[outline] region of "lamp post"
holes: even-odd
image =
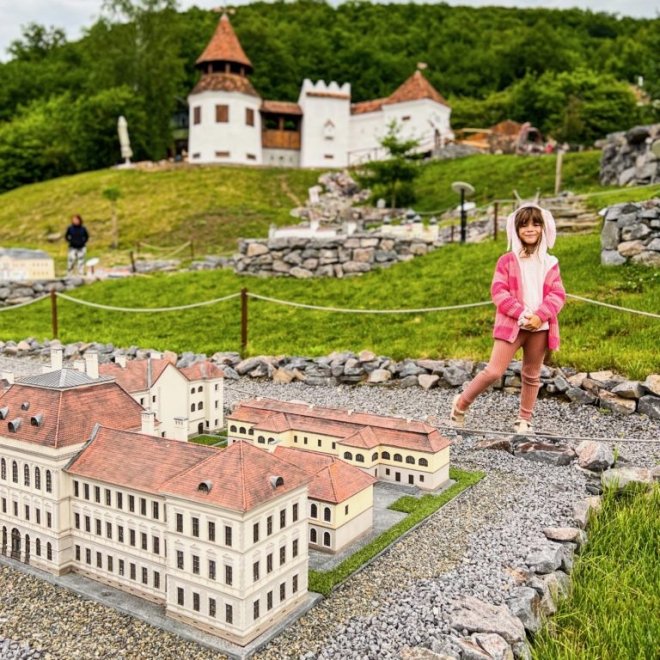
[[[467,235],[467,216],[465,208],[465,199],[474,195],[475,191],[474,187],[470,184],[465,182],[458,181],[451,183],[452,190],[460,195],[460,206],[461,228],[461,243],[465,243]]]

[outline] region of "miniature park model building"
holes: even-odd
[[[19,248],[0,248],[0,281],[31,281],[54,278],[54,259],[44,251]]]
[[[163,606],[167,615],[242,646],[252,641],[301,605],[307,593],[308,546],[334,553],[371,529],[374,482],[385,479],[434,489],[448,481],[449,441],[423,423],[268,400],[255,400],[240,404],[230,417],[229,447],[223,449],[183,442],[188,424],[180,423],[174,438],[162,437],[162,423],[111,376],[99,374],[96,356],[87,356],[87,371],[61,368],[19,379],[0,394],[0,518],[2,554],[57,575],[73,571]],[[54,366],[62,356],[54,350]]]
[[[202,76],[189,96],[189,159],[191,163],[234,163],[310,167],[341,167],[385,156],[379,142],[393,120],[401,124],[403,137],[419,139],[419,152],[431,152],[453,137],[450,125],[451,108],[419,69],[388,97],[352,104],[350,84],[304,80],[297,103],[262,99],[249,80],[253,67],[238,39],[227,16],[223,14],[209,43],[196,62]]]

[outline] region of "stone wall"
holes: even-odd
[[[619,132],[608,135],[604,143],[601,160],[600,181],[602,185],[635,185],[652,183],[660,180],[660,161],[651,150],[651,144],[660,139],[660,124],[644,126],[639,126],[632,128],[626,132]]]
[[[660,268],[660,199],[654,199],[645,202],[637,203],[623,203],[609,207],[606,211],[601,234],[601,264],[606,265],[621,265],[629,261]]]
[[[84,278],[80,277],[68,277],[66,278],[31,282],[21,281],[0,281],[0,307],[4,307],[27,302],[48,293],[52,290],[60,292],[72,290],[85,284]]]

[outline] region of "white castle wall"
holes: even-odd
[[[189,145],[189,158],[191,163],[219,163],[262,164],[262,160],[260,98],[235,92],[208,91],[188,96],[190,112]],[[216,105],[227,105],[229,109],[229,121],[225,123],[216,123]],[[254,127],[246,124],[246,111],[249,107],[254,113]],[[201,107],[201,123],[194,124],[195,107]]]
[[[348,157],[350,134],[350,84],[346,83],[340,86],[334,81],[327,85],[323,80],[313,83],[307,79],[303,83],[298,102],[303,112],[301,139],[300,166],[305,167],[345,167],[348,163]]]

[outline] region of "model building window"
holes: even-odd
[[[286,561],[286,548],[287,547],[283,546],[279,548],[279,562],[280,566],[283,565]]]
[[[311,509],[310,516],[313,518],[317,518],[318,516],[318,508],[316,504],[314,503],[312,504],[311,505]]]
[[[208,524],[208,540],[211,542],[215,542],[215,522],[209,521]]]
[[[351,452],[344,452],[343,457],[346,460],[352,460],[352,456]]]
[[[2,480],[6,480],[7,476],[7,472],[6,461],[3,457],[0,462],[0,477]],[[77,491],[77,482],[74,482],[74,486],[76,486],[76,496],[78,496]]]
[[[75,557],[76,561],[80,561],[81,557],[81,549],[80,545],[76,545],[75,548]],[[40,540],[38,539],[36,540],[37,546],[37,555],[40,555]]]
[[[116,495],[116,504],[117,508],[121,510],[123,507],[123,496],[121,492],[117,492]]]
[[[216,600],[212,598],[209,598],[209,605],[208,609],[209,617],[215,618],[216,616]]]
[[[259,524],[258,522],[253,524],[253,542],[256,543],[259,541]]]
[[[365,461],[364,456],[361,454],[356,454],[355,458],[356,462],[359,462],[364,463]]]
[[[255,114],[254,109],[248,108],[246,108],[246,125],[250,126],[254,126],[255,124]]]
[[[231,547],[232,545],[232,528],[228,526],[225,526],[225,545]]]
[[[153,576],[153,585],[155,589],[160,589],[160,574],[158,571],[154,571]]]
[[[415,464],[415,460],[414,457],[410,456],[407,456],[405,460],[406,463],[409,464]]]
[[[222,105],[216,105],[216,123],[227,123],[229,120],[229,106],[224,104]]]
[[[298,519],[298,504],[294,503],[292,507],[292,521],[297,523]]]
[[[193,124],[197,125],[202,123],[201,122],[201,106],[197,106],[193,108]]]
[[[143,567],[141,572],[142,574],[142,583],[146,585],[148,584],[148,569],[145,567]]]
[[[177,604],[181,606],[185,605],[184,604],[184,589],[180,587],[178,588],[177,589]]]
[[[160,541],[159,537],[153,535],[152,539],[152,543],[153,553],[157,555],[160,554]]]
[[[176,516],[176,530],[179,534],[183,532],[183,514],[177,513]]]
[[[273,554],[269,553],[266,558],[266,566],[267,574],[273,571]]]
[[[46,492],[51,493],[52,493],[52,475],[49,469],[46,472]]]
[[[105,503],[107,506],[111,506],[111,492],[109,489],[105,489],[104,493],[105,495]]]
[[[323,131],[324,139],[329,140],[333,140],[335,137],[335,124],[331,120],[327,120],[324,125]]]
[[[349,505],[345,505],[345,515],[348,515],[349,511]]]
[[[35,469],[35,476],[34,474],[35,480],[35,488],[39,490],[40,488],[41,490],[41,474],[40,470],[37,466]]]
[[[136,532],[134,529],[130,529],[129,532],[129,544],[134,547],[135,547],[136,543]]]
[[[87,548],[86,547],[85,555],[87,564],[91,564],[91,549]]]
[[[131,562],[130,567],[130,579],[132,580],[136,580],[137,578],[136,564]]]
[[[324,532],[323,542],[324,546],[329,547],[331,543],[330,533],[328,532]]]
[[[418,462],[420,466],[428,467],[428,460],[424,458],[420,458]]]
[[[106,536],[108,539],[112,539],[112,523],[110,522],[106,522]]]
[[[260,579],[260,562],[258,561],[253,563],[253,581],[256,582]]]
[[[200,572],[200,563],[199,556],[193,554],[192,559],[192,570],[193,574],[199,574]]]
[[[135,498],[133,495],[129,495],[128,497],[129,505],[129,510],[130,512],[134,512],[135,510]]]
[[[292,555],[294,558],[298,556],[298,541],[297,539],[293,541],[292,548]]]
[[[329,507],[325,507],[324,510],[324,520],[328,522],[332,521],[331,520],[331,510]]]
[[[96,486],[94,488],[94,496],[96,504],[101,502],[100,487]]]
[[[141,549],[146,551],[147,549],[148,551],[148,538],[146,533],[142,532],[141,535]]]
[[[125,572],[125,561],[122,559],[120,559],[118,565],[118,573],[120,576],[124,576]]]
[[[12,461],[12,480],[14,483],[18,483],[18,465],[16,461]]]
[[[155,501],[152,504],[152,512],[153,518],[157,520],[159,517],[159,503]]]
[[[147,514],[147,503],[145,498],[140,498],[140,512],[142,516],[146,516]]]
[[[123,526],[118,526],[117,529],[117,534],[118,540],[120,543],[124,543],[124,530]]]
[[[267,610],[271,610],[273,606],[273,592],[272,590],[267,593]]]
[[[85,516],[85,531],[89,533],[91,532],[91,519],[89,516]]]
[[[293,576],[292,581],[292,592],[295,593],[297,592],[298,588],[298,576],[297,574]]]
[[[372,454],[372,461],[374,461],[378,460],[378,453],[376,452]]]
[[[260,615],[260,602],[261,601],[257,600],[253,602],[253,616],[254,620],[258,619]]]
[[[199,518],[197,517],[192,517],[192,536],[195,537],[199,537],[200,532],[199,529]]]
[[[316,529],[312,528],[311,527],[310,534],[310,542],[312,543],[316,543],[317,541],[317,533]]]
[[[384,452],[381,453],[381,458],[384,460],[390,460],[391,457],[389,452],[384,451]]]
[[[75,513],[74,515],[75,527],[76,529],[80,529],[80,515],[79,513]]]
[[[230,586],[233,584],[233,567],[229,565],[225,565],[225,583]]]
[[[99,536],[101,535],[101,520],[96,518],[95,523],[96,535]]]
[[[113,572],[113,557],[110,555],[108,555],[107,558],[107,569],[109,572]]]
[[[216,580],[216,562],[213,560],[209,560],[208,563],[208,576],[210,580]]]
[[[179,550],[177,550],[177,568],[181,570],[185,569],[184,568],[184,555],[183,551]]]
[[[273,519],[272,515],[271,515],[267,517],[267,536],[270,536],[273,532]]]
[[[402,455],[398,454],[394,454],[393,459],[396,462],[402,462]]]
[[[286,599],[286,584],[281,582],[279,590],[280,592],[279,596],[280,598],[280,602]]]
[[[225,609],[225,617],[226,623],[232,624],[233,622],[233,609],[232,605],[228,604],[226,604]]]
[[[284,528],[286,524],[286,510],[284,509],[280,511],[280,523],[279,525],[280,529]]]
[[[236,432],[237,430],[237,429],[236,425],[231,425],[230,428],[230,432]]]

